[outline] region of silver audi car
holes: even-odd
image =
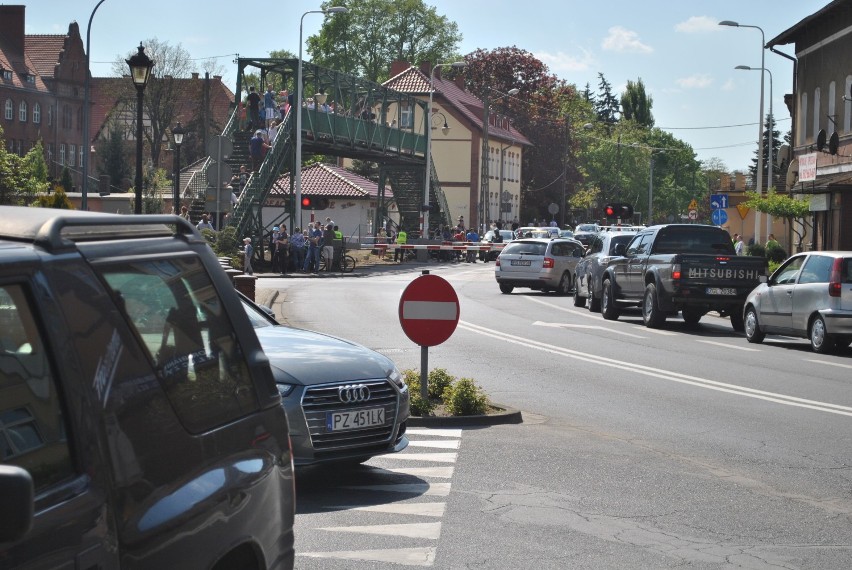
[[[288,419],[296,467],[335,462],[356,464],[378,455],[392,453],[405,449],[409,442],[405,434],[409,410],[409,392],[398,369],[389,358],[355,343],[321,333],[280,325],[265,307],[260,307],[241,295],[242,301],[265,353],[269,359]]]

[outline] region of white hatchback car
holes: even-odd
[[[852,343],[852,251],[814,251],[797,254],[789,258],[769,277],[768,281],[759,285],[748,295],[743,308],[745,333],[748,341],[754,343],[762,343],[766,334],[780,334],[808,338],[814,351],[820,353],[847,347]]]
[[[575,240],[560,238],[549,239],[543,238],[525,238],[512,241],[503,248],[495,263],[495,278],[503,294],[510,294],[517,286],[545,292],[554,291],[561,295],[569,295],[573,289],[573,277],[577,264],[584,252],[583,244]]]

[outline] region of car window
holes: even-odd
[[[661,229],[654,245],[653,254],[670,254],[687,252],[694,253],[707,253],[712,254],[725,253],[734,254],[732,242],[727,234],[713,227],[691,226],[677,226]]]
[[[623,244],[625,246],[631,241],[635,234],[625,234],[621,235],[612,236],[610,239],[608,254],[611,255],[614,253],[615,246],[619,244]]]
[[[647,246],[650,240],[650,234],[638,234],[629,244],[625,254],[632,255],[647,254]]]
[[[589,243],[589,253],[592,254],[601,252],[603,248],[604,240],[599,236],[594,236]]]
[[[504,253],[511,254],[538,255],[544,256],[547,243],[533,242],[526,242],[512,241],[503,250]]]
[[[568,244],[557,242],[553,242],[551,249],[551,254],[555,256],[560,256],[562,257],[570,255],[570,250],[566,247]]]
[[[163,260],[146,260],[104,265],[100,267],[107,283],[119,301],[131,325],[135,329],[155,366],[164,389],[182,422],[190,432],[198,433],[236,419],[257,409],[258,403],[244,354],[228,317],[201,261],[194,257]]]
[[[829,283],[831,271],[834,262],[834,258],[823,255],[811,255],[803,266],[798,284],[817,283]]]
[[[805,256],[797,256],[789,260],[774,273],[770,282],[771,285],[791,284],[795,282],[799,274],[799,272],[805,259]]]
[[[841,278],[843,283],[852,283],[852,258],[844,258],[843,260]]]
[[[29,302],[21,285],[0,285],[0,463],[14,465],[27,469],[33,478],[36,492],[74,475],[74,471],[63,418],[62,405],[46,349]]]

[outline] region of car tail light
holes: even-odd
[[[833,264],[830,277],[829,286],[829,297],[841,297],[841,273],[843,258],[835,258]]]
[[[553,258],[545,257],[543,261],[543,265],[542,267],[546,269],[551,268],[553,268],[555,264],[555,260]]]
[[[673,264],[672,269],[672,279],[680,279],[681,277],[681,265],[679,264]]]
[[[500,267],[501,263],[499,257],[495,260],[495,265],[496,267]]]

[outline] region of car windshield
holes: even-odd
[[[274,326],[268,317],[257,307],[241,297],[240,300],[253,327],[256,329]]]
[[[507,254],[526,255],[544,255],[547,245],[546,243],[536,242],[515,241],[509,244],[504,248],[503,253]]]

